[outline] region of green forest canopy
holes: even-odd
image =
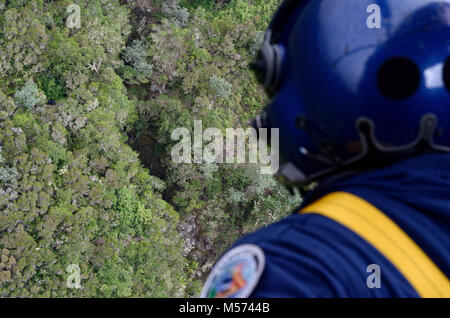
[[[178,127],[192,127],[195,119],[201,119],[205,127],[246,127],[248,121],[267,104],[267,97],[248,67],[258,49],[270,18],[280,0],[200,0],[196,1],[110,0],[88,1],[0,0],[0,297],[186,297],[198,295],[201,284],[216,258],[236,240],[247,233],[287,215],[301,198],[292,196],[270,176],[260,175],[257,165],[176,165],[170,160],[171,132]],[[71,264],[78,264],[81,276],[81,289],[67,288],[68,273],[66,269]],[[81,28],[68,28],[66,22],[71,13],[65,10],[72,4],[79,4]]]

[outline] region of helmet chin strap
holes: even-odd
[[[339,163],[330,159],[330,166],[312,175],[307,175],[291,162],[283,165],[279,168],[278,176],[285,185],[289,188],[297,187],[300,188],[312,182],[325,179],[335,181],[356,173],[382,167],[396,162],[402,159],[416,155],[430,153],[450,153],[450,147],[447,147],[434,144],[433,140],[437,127],[438,121],[436,116],[430,113],[423,116],[420,122],[420,128],[416,140],[411,143],[401,146],[387,147],[382,145],[375,137],[375,125],[369,118],[361,117],[356,120],[356,127],[359,134],[362,147],[362,152],[355,157]],[[317,157],[309,153],[304,149],[299,151],[313,160]],[[320,163],[326,163],[321,156]]]

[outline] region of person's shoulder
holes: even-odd
[[[398,271],[377,251],[366,241],[343,225],[323,216],[311,213],[312,214],[294,214],[278,222],[261,229],[244,237],[235,243],[215,264],[203,288],[201,297],[226,297],[231,298],[254,297],[363,297],[386,296],[395,294],[395,289],[410,290],[404,279],[397,279]],[[366,270],[369,264],[378,264],[383,268],[386,279],[382,289],[368,289],[366,282]],[[415,296],[412,292],[398,295]],[[391,286],[393,281],[395,286]]]
[[[238,298],[247,297],[252,293],[259,281],[267,265],[267,255],[264,249],[267,244],[279,244],[279,240],[282,240],[284,235],[293,229],[304,217],[300,215],[294,214],[273,224],[263,227],[256,231],[245,236],[233,244],[219,259],[215,264],[204,285],[201,296],[210,298],[215,297],[229,297]]]
[[[269,282],[270,287],[265,286],[268,278],[282,281],[286,279],[286,273],[294,273],[302,263],[307,262],[306,258],[316,259],[320,256],[314,257],[311,253],[324,251],[324,247],[318,250],[311,249],[311,242],[316,240],[315,235],[307,230],[317,226],[322,227],[321,222],[329,222],[320,216],[311,214],[307,215],[293,214],[292,215],[248,235],[233,244],[229,250],[221,256],[214,266],[203,288],[201,297],[228,297],[237,298],[253,296],[256,290],[271,290],[269,297],[286,296],[282,294],[278,294],[276,288],[272,288],[273,282]],[[320,266],[316,266],[312,271],[318,271]],[[311,267],[305,267],[306,271],[310,271]],[[300,287],[297,281],[296,287]],[[274,276],[270,278],[271,272]]]

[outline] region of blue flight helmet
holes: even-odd
[[[254,121],[254,128],[279,128],[281,163],[279,173],[288,185],[300,186],[335,175],[385,165],[407,157],[419,154],[450,151],[450,0],[287,0],[280,7],[266,33],[263,45],[252,67],[272,98],[272,102]],[[379,28],[371,25],[371,14],[376,14],[378,8],[381,18]]]

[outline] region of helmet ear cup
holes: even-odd
[[[273,44],[274,58],[274,69],[273,73],[272,80],[269,87],[273,89],[277,89],[281,81],[282,75],[281,77],[282,72],[283,54],[283,52],[282,47],[277,44]]]
[[[271,30],[268,30],[265,36],[265,39],[259,52],[256,62],[252,63],[251,68],[256,72],[258,79],[263,86],[270,91],[275,90],[278,86],[280,82],[281,78],[281,74],[282,62],[283,57],[282,48],[277,44],[273,44],[271,41],[272,35]]]

